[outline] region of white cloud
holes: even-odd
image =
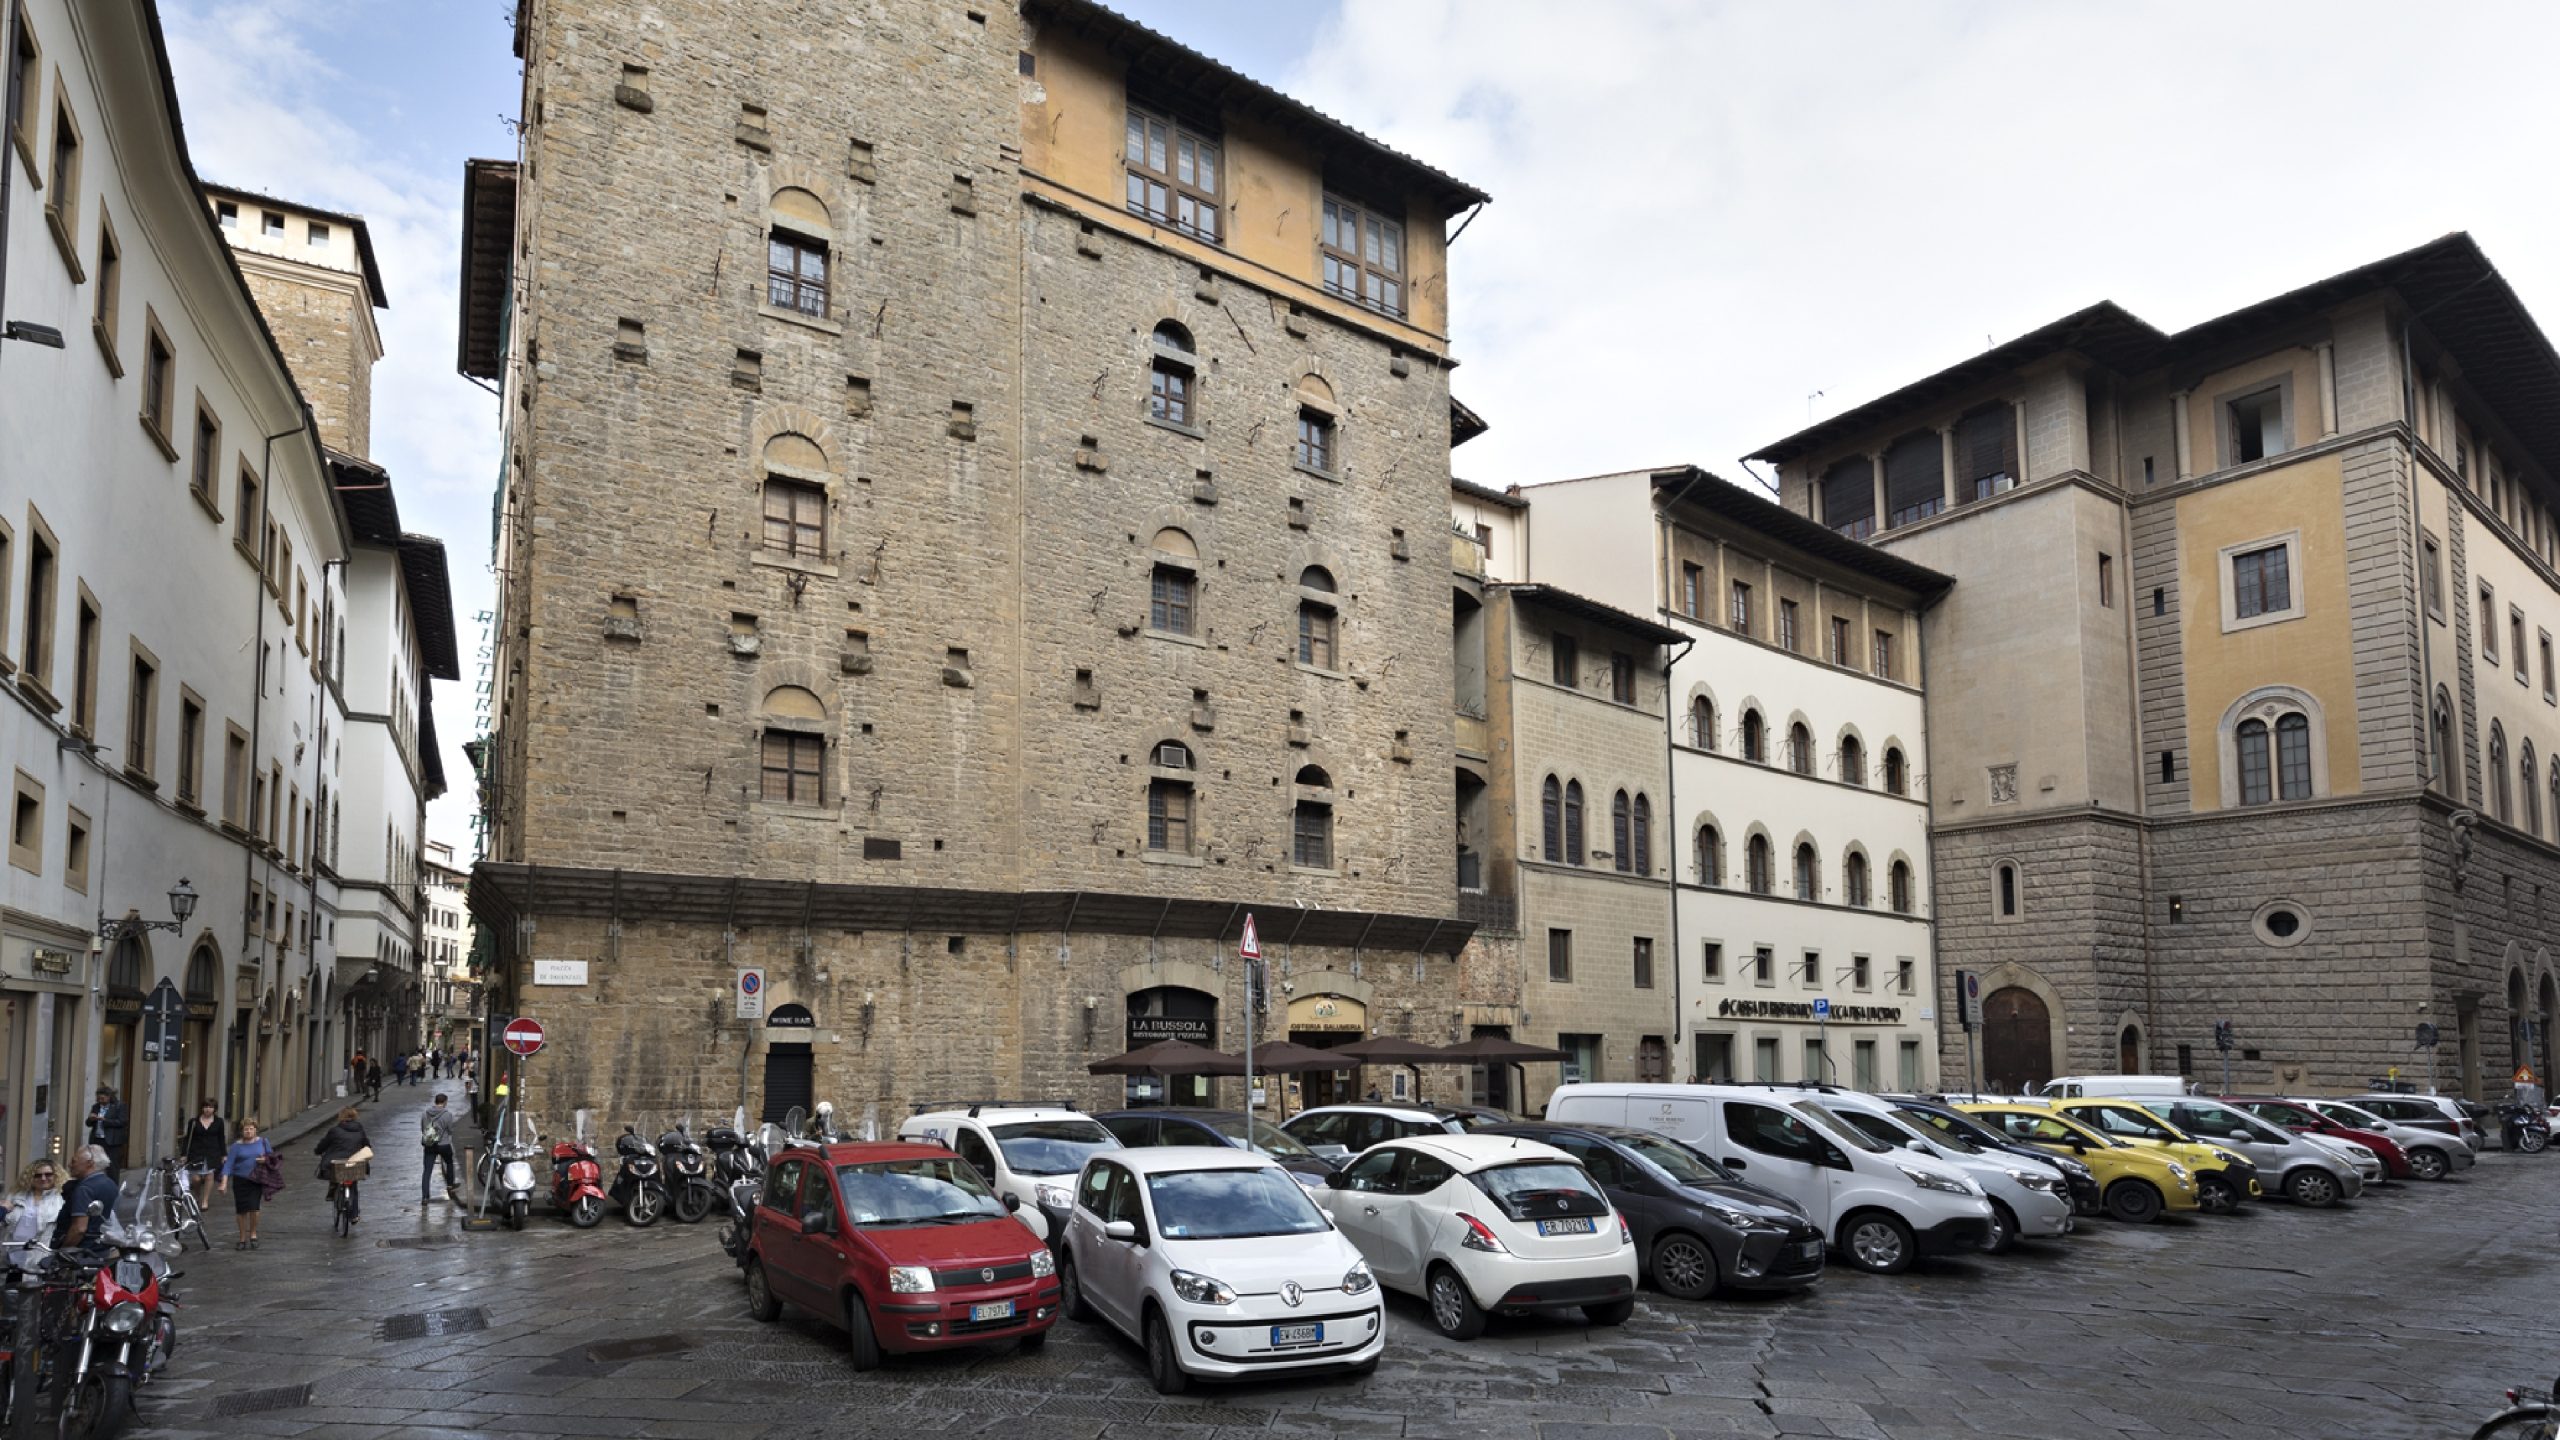
[[[367,220],[390,306],[376,313],[386,353],[373,375],[371,452],[393,475],[404,527],[445,539],[462,669],[461,682],[438,682],[434,699],[449,793],[431,806],[429,833],[468,856],[473,779],[459,744],[471,737],[479,628],[471,617],[491,607],[493,589],[488,570],[488,512],[500,445],[495,400],[454,373],[460,189],[460,165],[430,173],[391,157],[390,138],[351,126],[338,107],[372,105],[380,87],[339,73],[312,43],[363,20],[361,15],[321,0],[191,0],[164,6],[163,15],[188,143],[199,174],[207,180],[361,215]],[[505,65],[505,51],[492,47],[493,64]]]
[[[1283,87],[1496,196],[1451,254],[1457,391],[1495,427],[1455,457],[1469,478],[1508,484],[1684,458],[1740,478],[1736,455],[2098,299],[2113,299],[2164,328],[2181,326],[2459,229],[2470,229],[2548,326],[2560,322],[2560,201],[2546,182],[2556,132],[2539,62],[2560,47],[2560,8],[2537,6],[1848,4],[1546,4],[1520,0],[1348,0]]]

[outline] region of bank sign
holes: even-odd
[[[1795,1002],[1740,999],[1726,999],[1720,1002],[1717,1013],[1720,1018],[1784,1020],[1812,1023],[1819,1018],[1832,1023],[1900,1024],[1902,1015],[1901,1007],[1888,1007],[1830,1004],[1827,1017],[1817,1017],[1813,1002]]]

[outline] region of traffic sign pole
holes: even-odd
[[[1258,1108],[1255,1102],[1253,1063],[1255,1004],[1255,976],[1262,955],[1254,916],[1247,912],[1237,951],[1243,966],[1244,1056],[1244,1076],[1246,1124],[1244,1142],[1249,1150],[1254,1144],[1253,1125]]]

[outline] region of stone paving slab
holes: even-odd
[[[329,1236],[322,1187],[296,1183],[267,1210],[262,1250],[187,1256],[181,1346],[171,1373],[142,1397],[140,1435],[159,1440],[221,1435],[363,1440],[590,1435],[747,1440],[751,1437],[989,1435],[1005,1440],[1320,1440],[1639,1440],[1778,1435],[1936,1440],[1940,1437],[2438,1436],[2467,1434],[2512,1385],[2546,1386],[2560,1355],[2543,1307],[2560,1250],[2560,1156],[2491,1156],[2457,1182],[2393,1185],[2331,1212],[2261,1203],[2243,1213],[2135,1228],[2097,1221],[2069,1240],[1877,1278],[1834,1268],[1810,1295],[1683,1304],[1648,1295],[1627,1327],[1597,1331],[1574,1319],[1499,1319],[1481,1340],[1459,1345],[1431,1333],[1418,1303],[1391,1298],[1389,1352],[1374,1376],[1212,1387],[1172,1400],[1152,1392],[1134,1345],[1092,1327],[1063,1323],[1038,1355],[1001,1350],[900,1358],[869,1376],[848,1368],[838,1333],[808,1316],[755,1324],[712,1226],[574,1229],[544,1214],[524,1233],[463,1234],[451,1203],[414,1201],[415,1090],[367,1109],[382,1152],[357,1236]],[[281,1411],[217,1418],[222,1398],[306,1381],[310,1403]],[[649,1339],[633,1359],[593,1346]]]

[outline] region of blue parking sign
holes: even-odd
[[[1831,1002],[1826,998],[1816,998],[1812,1003],[1812,1014],[1818,1020],[1827,1020],[1831,1009]]]

